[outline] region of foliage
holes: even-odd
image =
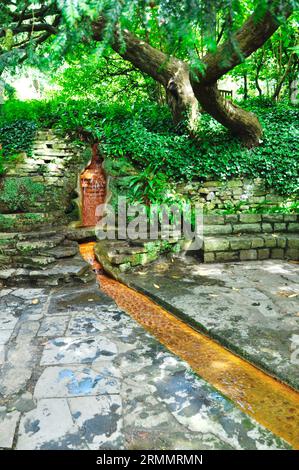
[[[32,152],[32,144],[36,130],[36,126],[35,122],[20,118],[0,127],[0,142],[1,146],[0,155],[0,175],[4,173],[6,165],[12,162],[18,158],[18,153],[25,152],[30,156]],[[5,121],[9,121],[12,116],[8,117]]]
[[[238,176],[261,177],[281,194],[294,194],[299,190],[298,131],[299,109],[282,102],[277,104],[268,99],[254,99],[246,101],[245,106],[259,116],[264,128],[263,141],[260,146],[252,150],[245,149],[208,115],[202,115],[196,139],[192,139],[187,135],[179,135],[175,133],[168,109],[149,102],[130,104],[107,103],[82,100],[61,100],[57,98],[49,102],[27,102],[21,106],[15,102],[4,105],[4,113],[8,112],[8,121],[12,116],[24,118],[25,110],[32,119],[35,114],[36,124],[42,127],[55,126],[75,136],[87,132],[95,139],[100,141],[104,153],[112,158],[126,158],[141,170],[147,169],[143,175],[145,179],[150,165],[155,175],[164,173],[167,180],[172,180],[176,182],[197,179],[219,178],[223,180]],[[16,131],[21,133],[20,139],[25,139],[24,124],[19,124]],[[29,130],[33,128],[31,123]]]
[[[44,185],[40,183],[34,182],[31,178],[27,177],[21,178],[15,177],[11,177],[5,179],[0,192],[0,205],[3,204],[11,211],[15,212],[19,211],[23,211],[32,204],[34,204],[37,200],[44,192]]]

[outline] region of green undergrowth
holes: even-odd
[[[13,126],[13,119],[24,120],[27,115],[29,137],[25,139],[25,144],[21,144],[21,135],[15,140],[15,146],[25,148],[32,135],[30,126],[47,127],[55,127],[76,138],[95,139],[99,140],[103,153],[114,159],[125,159],[143,173],[139,187],[142,192],[147,184],[151,184],[147,196],[151,203],[158,200],[163,181],[178,182],[213,179],[226,180],[239,177],[255,178],[260,177],[265,179],[267,186],[273,188],[279,195],[296,195],[299,191],[299,108],[283,102],[277,104],[269,100],[248,100],[241,105],[258,115],[263,127],[263,137],[259,146],[251,150],[246,149],[219,124],[206,114],[201,115],[195,139],[180,130],[176,129],[173,125],[167,108],[148,102],[129,104],[106,103],[83,100],[62,100],[58,97],[49,101],[8,102],[3,105],[0,122],[1,127],[5,121],[6,125]],[[14,146],[9,152],[16,150]],[[4,148],[10,148],[5,143]],[[158,183],[153,182],[158,179]]]

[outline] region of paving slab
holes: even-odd
[[[41,365],[62,364],[82,364],[91,363],[96,359],[100,357],[107,358],[113,358],[117,353],[117,347],[113,342],[105,337],[99,336],[89,336],[85,337],[63,337],[50,340],[45,346],[41,361]]]
[[[69,398],[70,408],[74,422],[79,427],[90,450],[109,449],[115,449],[119,450],[124,448],[123,424],[122,415],[122,405],[120,396],[116,395],[106,396]]]
[[[10,310],[9,309],[5,309],[1,311],[0,312],[0,330],[13,330],[18,320],[18,318],[14,316]]]
[[[4,414],[2,412],[0,415],[0,448],[11,448],[13,443],[16,427],[19,419],[20,413],[16,411]]]
[[[110,374],[112,371],[105,367],[96,371],[88,367],[59,367],[55,366],[46,368],[40,377],[36,385],[34,393],[35,398],[52,398],[95,395],[116,394],[120,392],[120,385],[118,380]]]
[[[285,261],[274,261],[218,264],[212,265],[203,265],[189,256],[185,258],[177,258],[171,262],[166,260],[153,263],[150,268],[146,267],[138,269],[133,273],[123,275],[123,280],[132,287],[148,295],[154,300],[196,329],[207,333],[229,349],[299,390],[299,361],[295,353],[299,346],[295,341],[299,334],[299,266]]]
[[[0,345],[0,365],[4,363],[5,353],[5,345]]]
[[[73,336],[86,335],[90,335],[94,334],[101,333],[106,330],[107,327],[103,321],[94,314],[86,312],[87,313],[83,313],[72,315],[67,332],[67,335]]]
[[[69,321],[69,317],[64,315],[57,317],[48,317],[44,318],[41,324],[38,334],[38,336],[47,337],[58,337],[63,336],[66,330]]]
[[[0,329],[0,345],[2,345],[6,344],[9,340],[13,332],[13,329]]]
[[[17,450],[41,450],[45,449],[49,450],[64,449],[86,449],[87,447],[82,437],[79,432],[78,428],[73,422],[69,407],[67,400],[62,398],[58,399],[43,399],[38,402],[37,408],[25,414],[22,418],[20,424],[17,445]]]

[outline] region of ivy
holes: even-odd
[[[32,154],[32,146],[37,126],[35,122],[31,121],[23,120],[16,120],[1,127],[0,128],[0,142],[1,146],[0,153],[0,175],[5,172],[5,166],[9,163],[13,161],[20,152],[26,152],[27,156]]]

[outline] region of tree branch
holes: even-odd
[[[206,68],[204,76],[198,77],[202,83],[209,85],[216,82],[224,75],[242,62],[265,43],[279,27],[280,23],[278,19],[279,15],[287,18],[291,15],[292,11],[291,1],[284,1],[284,9],[281,8],[282,1],[276,0],[274,1],[268,1],[269,7],[265,13],[260,19],[259,15],[259,6],[255,11],[237,32],[227,41],[222,45],[218,47],[216,53],[209,53],[203,58],[203,62]],[[274,8],[270,8],[271,4]]]

